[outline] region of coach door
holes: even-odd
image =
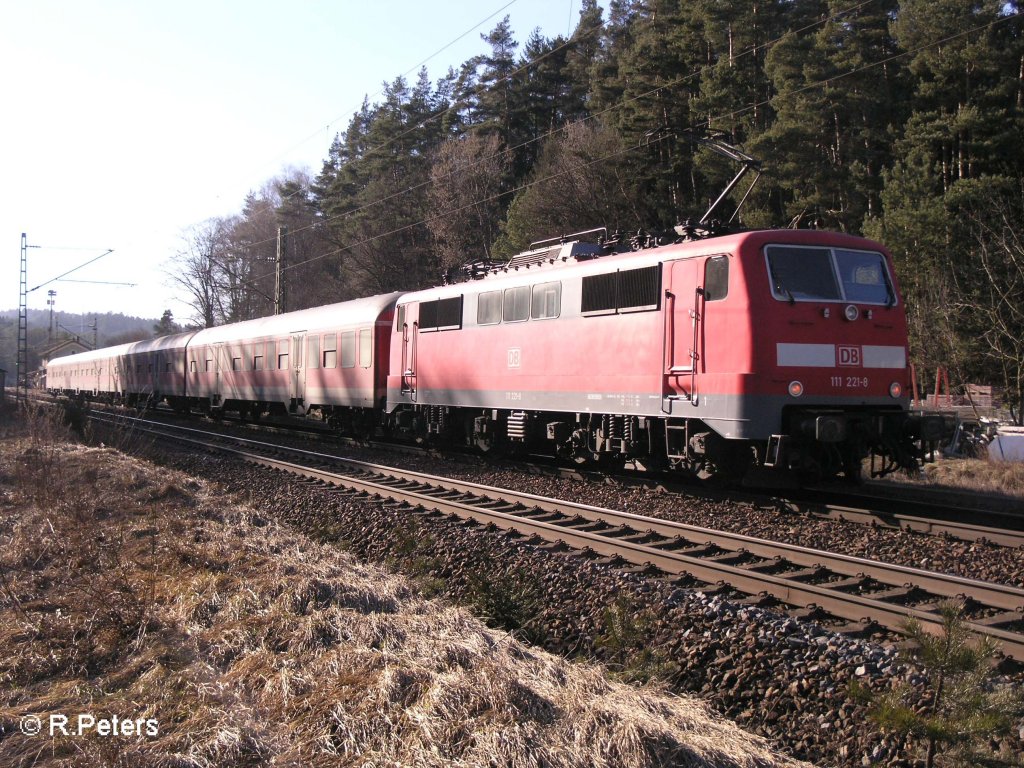
[[[688,401],[694,405],[698,403],[697,390],[703,344],[703,332],[704,291],[701,281],[701,268],[703,260],[690,259],[671,262],[669,269],[665,315],[666,330],[665,347],[665,410],[671,413],[673,400]]]
[[[212,355],[213,386],[211,392],[211,403],[215,405],[222,405],[222,376],[224,357],[224,343],[218,343],[213,346]]]
[[[303,355],[305,334],[293,334],[291,338],[291,353],[290,357],[291,363],[291,396],[294,406],[293,410],[300,410],[304,405],[305,375],[305,369],[303,365]]]

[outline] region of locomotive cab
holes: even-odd
[[[905,318],[888,255],[875,243],[833,234],[816,242],[768,243],[761,249],[767,290],[762,299],[770,309],[759,331],[776,343],[762,346],[760,364],[768,375],[772,401],[778,403],[779,429],[768,438],[763,461],[765,465],[829,476],[842,472],[849,478],[858,477],[862,459],[871,454],[883,457],[881,473],[898,468],[915,469],[925,450],[941,439],[944,422],[940,417],[910,414]]]

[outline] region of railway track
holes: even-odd
[[[941,599],[960,599],[966,602],[969,628],[997,640],[1006,656],[1024,662],[1024,591],[1017,588],[827,552],[720,531],[383,466],[300,449],[186,427],[132,419],[135,430],[167,438],[201,449],[226,453],[236,458],[365,496],[387,500],[424,513],[453,515],[528,537],[532,543],[564,549],[611,564],[636,567],[672,577],[686,576],[711,585],[725,585],[758,601],[779,603],[813,614],[827,613],[860,630],[878,626],[897,632],[913,617],[929,630],[939,632],[942,623],[936,609]],[[123,424],[124,419],[93,415],[97,420]]]
[[[1024,546],[1024,507],[1019,500],[976,494],[979,499],[968,499],[969,494],[952,492],[924,487],[916,489],[910,487],[875,483],[859,489],[804,489],[788,498],[793,505],[806,505],[811,509],[818,505],[835,510],[837,514],[825,513],[831,517],[854,520],[857,516],[847,510],[871,510],[872,517],[864,521],[879,525],[890,525],[923,532],[943,534],[965,539],[980,537],[992,542],[1014,546]],[[997,532],[1009,533],[1009,537],[996,541]]]
[[[804,489],[782,493],[746,491],[720,491],[642,472],[613,475],[614,482],[712,500],[747,503],[811,517],[907,531],[1013,548],[1024,548],[1024,503],[1012,497],[960,492],[888,482],[871,482],[859,489],[829,487]],[[226,417],[222,422],[272,434],[297,435],[310,440],[328,438],[331,442],[417,455],[431,454],[430,448],[400,443],[383,443],[340,437],[330,428],[268,421],[250,422]],[[518,462],[526,470],[604,483],[610,475],[550,463]],[[165,418],[180,418],[170,409],[153,412]]]
[[[677,481],[626,474],[613,477],[616,483],[717,501],[730,501],[767,507],[820,519],[838,520],[876,527],[896,529],[1014,548],[1024,548],[1024,511],[1018,501],[1016,510],[1009,500],[1003,509],[994,510],[976,506],[962,506],[950,503],[950,494],[944,491],[931,489],[924,500],[914,500],[904,493],[893,499],[879,493],[819,488],[783,493],[728,490],[723,491],[683,484]],[[603,481],[608,477],[571,468],[552,469],[560,475],[584,480]],[[545,471],[535,465],[528,465],[531,471]]]

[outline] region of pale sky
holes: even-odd
[[[536,26],[547,38],[566,34],[576,26],[581,0],[294,0],[288,3],[259,0],[0,0],[0,222],[0,309],[17,308],[21,232],[29,236],[28,277],[29,289],[113,248],[113,252],[67,279],[136,283],[130,287],[59,281],[28,294],[28,307],[46,309],[47,289],[56,289],[56,310],[67,312],[109,311],[156,318],[168,307],[180,321],[190,316],[166,277],[169,259],[181,248],[183,231],[204,220],[239,212],[246,194],[291,166],[318,172],[334,134],[342,132],[366,95],[375,102],[382,83],[426,64],[432,81],[488,47],[480,38],[508,14],[520,49]]]

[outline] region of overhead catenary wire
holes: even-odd
[[[72,279],[56,278],[56,281],[61,282],[72,283],[93,284],[134,287],[138,285],[135,283],[111,281],[76,279]]]
[[[519,0],[511,0],[449,42],[398,77],[403,78],[417,71],[427,63],[499,14],[515,4]],[[276,162],[320,135],[322,131],[318,130],[287,149],[271,162]],[[331,127],[360,107],[353,107],[352,109],[328,121],[325,126],[324,130],[329,131]],[[371,99],[384,93],[384,87],[374,93],[365,97],[365,99]],[[290,199],[290,195],[283,199]]]
[[[554,128],[511,147],[504,148],[495,153],[468,163],[442,176],[438,180],[447,180],[493,159],[511,154],[534,143],[542,141],[631,104],[698,78],[714,66],[707,65],[700,69],[689,73],[670,82],[618,102],[590,115]],[[366,203],[338,214],[320,219],[315,223],[292,231],[293,235],[329,223],[344,219],[373,207],[419,190],[436,182],[431,179]],[[771,40],[750,47],[735,55],[734,61],[776,44],[788,34],[799,34],[839,19],[871,4],[875,0],[863,0],[826,18],[787,32]],[[441,118],[460,106],[456,103],[383,143],[367,149],[360,157],[341,166],[338,170],[351,163],[358,162],[373,153],[384,149],[430,121]],[[495,87],[533,66],[567,46],[579,42],[579,37],[573,36],[565,43],[522,65],[489,87]],[[273,242],[273,238],[246,244],[250,248]],[[253,282],[268,279],[268,274],[249,279]],[[482,88],[461,97],[465,99],[479,94]],[[501,195],[514,194],[518,189],[504,191]],[[603,24],[593,31],[598,32],[603,28]],[[719,118],[709,118],[708,125],[714,120]],[[292,265],[288,265],[282,271],[290,269]],[[331,252],[321,256],[335,255]],[[756,103],[751,109],[761,105]]]
[[[488,84],[481,84],[460,95],[447,107],[412,125],[397,135],[379,144],[370,147],[363,151],[359,158],[344,163],[334,170],[338,171],[373,154],[378,153],[411,134],[461,108],[463,101],[479,96],[489,90],[510,81],[519,74],[538,64],[567,47],[578,42],[578,38],[570,37],[565,42],[519,66],[509,73]],[[504,153],[509,153],[545,138],[562,129],[559,128],[510,148],[503,149],[497,154],[478,162],[482,162]],[[275,239],[271,238],[247,244],[249,248],[271,242]],[[420,188],[422,184],[397,193],[384,199],[391,199],[395,196]],[[291,199],[302,191],[301,189],[281,198],[281,202]],[[311,228],[313,225],[293,230],[293,235]],[[472,29],[475,29],[508,6],[505,6]],[[338,217],[329,217],[318,222],[325,223],[334,220]],[[361,208],[337,216],[351,215]],[[600,31],[601,27],[596,27],[595,32]],[[873,0],[864,0],[865,3]],[[468,32],[458,38],[464,37]],[[473,167],[473,163],[467,167]],[[381,94],[382,90],[375,95]]]
[[[647,147],[675,135],[667,133],[641,145],[631,146],[575,166],[571,168],[518,186],[439,214],[369,237],[282,268],[282,272],[342,253],[382,238],[391,236],[510,194],[515,194],[528,188],[574,171],[623,154]],[[930,42],[885,58],[815,82],[790,91],[785,95],[790,96],[821,87],[859,73],[952,41],[997,25],[1018,17],[1022,14],[1012,14]],[[773,97],[747,105],[741,109],[715,116],[694,126],[687,128],[687,132],[702,131],[711,126],[712,122],[741,115],[772,103]],[[683,78],[634,98],[640,98],[679,84]],[[266,279],[266,275],[252,278],[250,282]],[[866,5],[869,0],[855,7]],[[837,16],[851,12],[846,10]]]
[[[461,167],[442,176],[438,180],[446,180],[496,158],[509,155],[532,144],[542,141],[631,104],[698,78],[715,65],[707,65],[670,82],[623,100],[604,109],[547,131],[511,147],[504,148],[495,153],[465,164]],[[310,225],[292,230],[292,235],[329,223],[338,221],[433,184],[437,180],[431,179],[406,188],[335,215],[325,217]],[[837,20],[870,4],[876,0],[863,0],[857,4],[834,14],[826,19],[813,22],[795,30],[791,30],[771,40],[750,47],[733,56],[735,61],[776,44],[788,34],[798,34]],[[430,122],[440,118],[459,108],[460,104],[456,103],[384,142],[367,149],[357,159],[351,160],[339,167],[339,171],[350,164],[359,162],[375,152],[379,152]],[[488,87],[496,87],[568,46],[579,42],[580,38],[573,36],[563,44],[523,64]],[[487,87],[481,87],[462,96],[463,100],[480,95]],[[274,237],[246,244],[250,248],[274,242]],[[603,24],[593,30],[597,32],[603,29]]]
[[[78,266],[44,282],[26,291],[30,293],[53,282],[57,281],[85,267],[114,252],[113,249],[107,249],[105,252],[89,260]]]

